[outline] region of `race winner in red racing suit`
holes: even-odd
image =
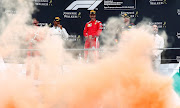
[[[90,10],[90,15],[91,21],[90,21],[87,23],[86,23],[83,34],[84,34],[84,36],[86,39],[84,47],[86,49],[92,48],[92,49],[94,48],[95,49],[99,48],[99,43],[98,39],[102,31],[102,23],[100,21],[96,20],[96,11],[92,10],[91,12]],[[94,51],[94,60],[97,60],[98,56],[98,51]],[[84,57],[86,61],[88,56],[88,51],[86,51],[88,50],[84,51]]]

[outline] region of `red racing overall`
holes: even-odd
[[[90,21],[87,23],[86,23],[83,34],[86,38],[87,37],[86,41],[85,42],[84,48],[86,49],[93,48],[99,48],[99,41],[97,39],[102,31],[102,23],[100,21],[96,20],[94,21]],[[87,60],[88,52],[89,51],[84,51],[84,56],[85,60]],[[95,59],[99,58],[98,57],[98,55],[97,51],[95,51],[93,52],[97,54],[95,54]],[[89,36],[93,36],[92,37],[90,40]]]

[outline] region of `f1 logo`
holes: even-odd
[[[65,10],[78,10],[80,8],[88,8],[88,10],[93,10],[104,0],[77,0],[75,1],[68,6]]]

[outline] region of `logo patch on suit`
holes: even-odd
[[[92,25],[93,24],[88,24],[87,27],[91,27]]]

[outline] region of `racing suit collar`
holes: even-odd
[[[53,26],[54,29],[59,29],[59,27],[57,26]]]
[[[92,21],[90,22],[96,22],[96,18],[94,21],[90,20]]]

